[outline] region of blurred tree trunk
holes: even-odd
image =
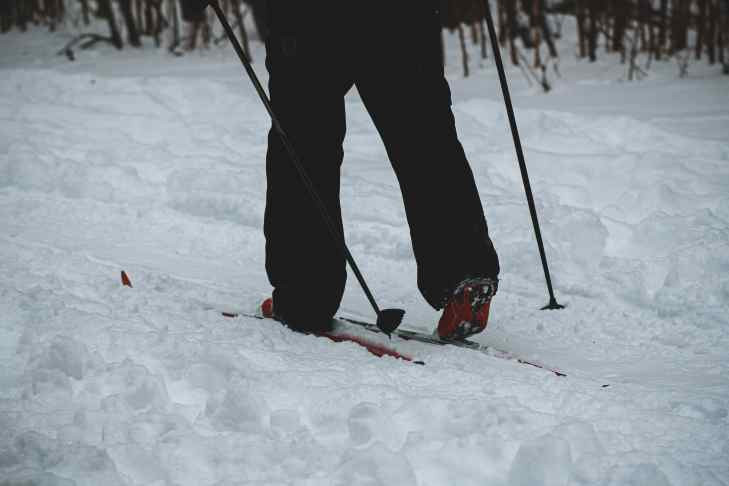
[[[628,18],[628,7],[627,0],[614,0],[614,17],[612,33],[612,51],[621,53],[621,61],[625,62],[626,55],[625,48],[625,35]]]
[[[587,45],[586,40],[587,36],[585,32],[584,3],[585,0],[575,0],[575,11],[577,27],[578,39],[578,56],[582,58],[586,57],[587,50],[586,45]]]
[[[158,47],[161,45],[161,35],[164,29],[170,27],[169,20],[166,19],[163,13],[162,8],[163,0],[154,0],[155,18],[155,33],[154,31],[155,42]]]
[[[631,81],[634,79],[636,73],[639,69],[636,62],[638,54],[638,43],[640,35],[640,24],[636,23],[631,44],[630,53],[630,57],[628,75],[628,80]]]
[[[144,9],[143,15],[144,17],[144,28],[143,33],[146,35],[154,35],[156,27],[155,24],[154,13],[153,0],[146,0],[143,7]],[[142,12],[140,11],[139,15],[141,16]]]
[[[589,30],[589,42],[588,46],[589,54],[589,58],[591,62],[596,62],[596,56],[598,36],[598,7],[597,2],[600,0],[588,0]]]
[[[120,8],[127,30],[128,43],[134,47],[141,47],[141,42],[138,30],[137,29],[137,24],[133,16],[131,0],[118,0]]]
[[[717,23],[719,20],[720,16],[718,0],[711,0],[706,30],[706,45],[708,58],[711,65],[715,64],[716,60],[716,55]]]
[[[29,22],[30,18],[28,6],[28,2],[21,0],[14,0],[15,10],[16,8],[16,22],[19,29],[24,32],[27,31],[27,23]]]
[[[469,67],[468,54],[462,24],[459,23],[457,28],[462,55],[462,58],[464,77],[469,77]]]
[[[80,0],[81,2],[82,12],[82,16],[84,24],[84,25],[88,26],[90,24],[89,11],[88,0]]]
[[[518,54],[515,42],[515,38],[517,34],[516,0],[504,0],[505,6],[505,21],[507,28],[507,34],[509,42],[511,60],[513,65],[519,65]]]
[[[725,53],[725,47],[729,42],[729,0],[719,0],[719,19],[718,21],[719,25],[717,38],[718,50],[718,60],[723,65],[725,74],[729,74],[729,59]],[[724,1],[724,5],[720,4]]]
[[[533,45],[534,47],[534,59],[533,64],[535,68],[540,68],[542,65],[540,54],[540,48],[542,39],[541,37],[542,23],[541,18],[542,14],[541,7],[541,0],[532,0],[532,3],[530,11],[530,27]]]
[[[666,46],[667,34],[668,1],[669,0],[660,0],[660,6],[658,26],[659,30],[658,41],[658,47],[656,51],[656,59],[660,60],[663,50]]]
[[[689,0],[673,0],[672,3],[673,8],[671,18],[671,52],[675,53],[687,47],[687,34],[690,8]]]
[[[65,17],[66,13],[66,11],[65,0],[57,0],[58,4],[58,8],[57,9],[58,13],[58,17],[57,22],[62,22]]]
[[[174,52],[180,44],[180,24],[178,15],[177,4],[177,0],[167,0],[168,12],[168,17],[172,25],[171,34],[171,40],[169,48],[170,52]]]
[[[21,2],[25,3],[28,10],[28,18],[31,23],[32,21],[34,25],[38,25],[44,20],[46,20],[51,17],[53,5],[49,5],[50,1],[45,1],[42,8],[40,4],[40,0],[21,0]]]
[[[5,32],[9,31],[13,26],[15,22],[16,10],[15,0],[7,0],[7,2],[3,2],[0,8],[2,11],[2,31]]]
[[[546,7],[545,0],[534,0],[540,2],[540,19],[539,19],[544,39],[548,47],[550,57],[554,58],[558,58],[558,53],[549,24],[546,13]]]
[[[37,26],[40,20],[44,19],[48,20],[49,28],[51,32],[55,31],[55,20],[57,15],[55,10],[57,6],[56,0],[45,0],[43,8],[40,7],[37,0],[30,1],[26,0],[27,3],[30,3],[31,18]]]
[[[248,34],[246,30],[243,16],[240,9],[240,5],[238,1],[234,0],[231,5],[233,14],[239,27],[239,34],[244,52],[247,58],[252,61],[252,56],[251,56],[249,43]]]
[[[201,34],[204,46],[209,47],[212,37],[212,29],[209,17],[206,14],[201,26]]]
[[[204,10],[197,10],[196,0],[180,0],[182,13],[182,18],[187,24],[188,37],[187,40],[186,50],[194,50],[197,45],[197,38],[199,33],[202,33],[204,43],[205,41],[204,24],[207,18]]]
[[[504,0],[497,0],[497,9],[498,31],[498,38],[500,45],[504,46],[506,43],[508,35],[508,32],[506,16],[506,10],[504,6]],[[512,0],[505,0],[510,1]]]
[[[146,34],[144,19],[145,21],[144,13],[143,0],[136,0],[133,6],[134,8],[134,12],[133,18],[135,19],[137,32],[141,35]]]
[[[650,61],[653,48],[652,16],[651,18],[652,11],[651,0],[638,0],[637,11],[637,19],[641,36],[641,41],[640,50],[649,53],[649,61]]]
[[[706,24],[706,18],[707,0],[697,0],[698,6],[698,12],[696,20],[697,22],[696,30],[697,30],[695,50],[695,58],[700,61],[704,43],[706,42],[706,34],[705,30]]]
[[[123,49],[123,41],[118,28],[115,17],[111,0],[98,0],[99,12],[104,14],[104,16],[107,20],[110,29],[112,44],[118,49]]]
[[[12,24],[12,18],[11,14],[12,0],[7,0],[0,4],[0,32],[5,33],[11,28]]]
[[[112,5],[110,0],[97,0],[97,8],[95,14],[97,18],[108,19],[111,11]]]
[[[604,8],[602,14],[601,25],[603,30],[605,42],[604,46],[605,48],[605,52],[611,52],[612,48],[612,38],[610,37],[610,33],[613,27],[615,14],[614,13],[614,0],[606,0]]]
[[[488,59],[487,38],[487,33],[485,32],[484,21],[479,21],[478,23],[480,34],[480,41],[481,55],[482,59]]]
[[[659,20],[657,16],[657,12],[654,7],[653,1],[649,0],[647,3],[648,12],[647,13],[647,22],[649,30],[650,53],[649,55],[657,60],[660,59],[660,55],[661,47],[658,42],[659,40]]]
[[[197,40],[199,29],[200,31],[201,22],[191,22],[186,25],[187,31],[187,45],[183,48],[186,50],[194,50],[197,45]]]

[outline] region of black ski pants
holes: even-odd
[[[438,0],[338,0],[334,1],[270,0],[268,4],[269,33],[266,63],[270,76],[269,87],[273,107],[338,230],[342,231],[340,203],[340,172],[346,126],[344,96],[355,85],[384,143],[402,193],[418,270],[418,287],[429,304],[438,310],[459,282],[467,277],[499,275],[498,258],[488,234],[486,222],[472,173],[456,133],[449,88],[443,72]],[[345,260],[290,160],[276,131],[269,132],[267,160],[267,201],[265,217],[266,267],[273,292],[276,313],[292,327],[313,331],[328,323],[340,304],[346,280]]]

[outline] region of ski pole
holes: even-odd
[[[497,67],[501,87],[515,147],[532,222],[539,250],[550,300],[542,309],[561,309],[565,307],[557,303],[554,293],[539,224],[535,205],[519,135],[513,108],[510,96],[498,42],[495,32],[494,24],[489,3],[489,0],[483,0],[486,20],[493,52]]]
[[[271,102],[261,84],[224,14],[216,0],[203,0],[213,8],[217,16],[267,111],[272,121],[274,129],[278,134],[283,145],[302,182],[306,188],[324,221],[331,236],[339,246],[377,316],[377,327],[389,336],[401,324],[405,311],[401,309],[380,309],[377,304],[366,282],[344,240],[344,236],[336,227],[321,198],[317,192],[290,140],[274,112]]]

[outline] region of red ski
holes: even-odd
[[[568,376],[564,372],[533,360],[527,360],[509,352],[469,340],[447,340],[431,334],[402,329],[395,330],[392,334],[393,339],[388,338],[375,324],[345,317],[336,317],[335,322],[335,327],[333,331],[318,335],[336,342],[353,342],[365,348],[376,356],[390,356],[418,364],[425,365],[423,361],[417,360],[412,356],[397,350],[394,346],[386,344],[398,340],[411,341],[440,346],[450,345],[475,351],[494,357],[511,361],[541,369],[560,377]],[[224,317],[233,318],[243,316],[261,320],[272,319],[261,315],[235,312],[220,312]],[[362,331],[376,335],[381,339],[370,338],[359,334],[355,331]]]
[[[333,330],[325,333],[314,334],[319,337],[324,337],[336,342],[351,342],[363,347],[372,354],[378,357],[389,356],[416,364],[425,365],[423,361],[417,360],[412,356],[397,350],[394,346],[389,346],[384,342],[386,338],[383,333],[381,340],[356,333],[357,328],[349,328],[347,321],[336,319]],[[273,320],[272,318],[254,314],[231,312],[220,312],[223,316],[228,318],[247,317],[263,320]],[[367,334],[371,333],[369,329],[364,328]]]

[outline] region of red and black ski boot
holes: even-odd
[[[446,303],[437,328],[437,335],[444,339],[462,339],[482,331],[487,327],[491,300],[496,292],[498,285],[498,279],[482,277],[484,278],[469,278],[460,283]]]

